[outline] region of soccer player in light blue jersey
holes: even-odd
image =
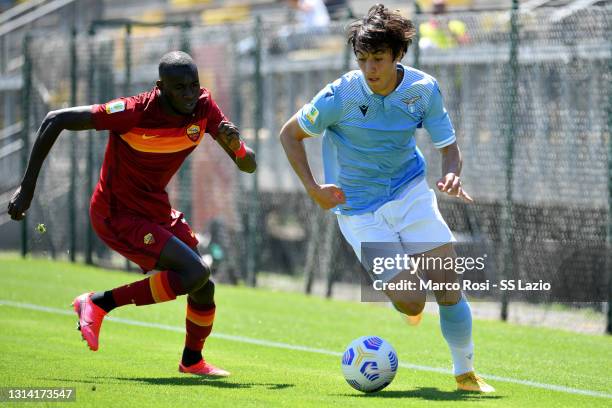
[[[381,5],[374,5],[365,17],[350,24],[347,38],[357,59],[359,70],[349,72],[325,87],[286,123],[280,133],[280,139],[290,163],[312,199],[322,208],[336,213],[341,231],[362,262],[362,243],[384,243],[401,248],[404,254],[417,257],[455,259],[453,235],[439,212],[435,194],[425,180],[426,165],[423,156],[416,145],[414,135],[416,128],[425,127],[442,156],[442,176],[435,184],[440,192],[472,203],[471,198],[462,187],[460,176],[462,161],[454,130],[444,105],[441,93],[435,78],[425,73],[401,64],[415,33],[413,22]],[[491,392],[495,389],[474,373],[471,309],[461,290],[434,290],[439,307],[441,331],[450,348],[458,390]],[[439,263],[412,273],[409,269],[392,269],[371,278],[388,283],[423,280],[441,284],[458,282],[456,273],[440,267]],[[397,310],[404,314],[415,324],[419,321],[426,299],[424,289],[411,290],[384,290]],[[304,138],[322,136],[325,183],[320,185],[313,177],[303,145]]]

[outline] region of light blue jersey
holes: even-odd
[[[327,86],[299,111],[297,117],[300,127],[311,136],[325,135],[322,141],[325,182],[338,185],[346,194],[346,203],[335,208],[334,212],[347,215],[355,215],[374,211],[387,202],[398,198],[409,183],[424,178],[426,167],[423,156],[416,145],[414,134],[418,127],[424,127],[429,133],[435,146],[440,149],[455,142],[455,132],[443,103],[442,97],[436,80],[430,75],[403,65],[397,66],[405,71],[402,81],[392,93],[384,97],[373,93],[359,70],[349,72]]]

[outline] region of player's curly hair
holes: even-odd
[[[355,21],[349,25],[347,32],[347,43],[351,45],[354,52],[357,50],[362,50],[370,53],[382,49],[390,48],[394,59],[400,55],[406,53],[416,32],[415,26],[412,21],[400,15],[398,11],[392,11],[381,4],[376,4],[370,8],[367,14],[361,19]]]

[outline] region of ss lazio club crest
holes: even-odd
[[[409,112],[411,113],[415,113],[416,108],[415,103],[422,98],[420,97],[422,96],[415,96],[411,98],[407,98],[402,100],[407,106]]]
[[[194,124],[188,127],[186,132],[188,137],[191,141],[195,142],[199,139],[200,135],[200,128],[199,126]]]

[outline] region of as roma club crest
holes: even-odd
[[[194,142],[195,142],[199,139],[200,135],[200,128],[199,126],[194,124],[187,128],[187,135],[190,140]]]
[[[151,245],[155,243],[155,239],[152,233],[149,233],[145,235],[143,240],[145,245]]]

